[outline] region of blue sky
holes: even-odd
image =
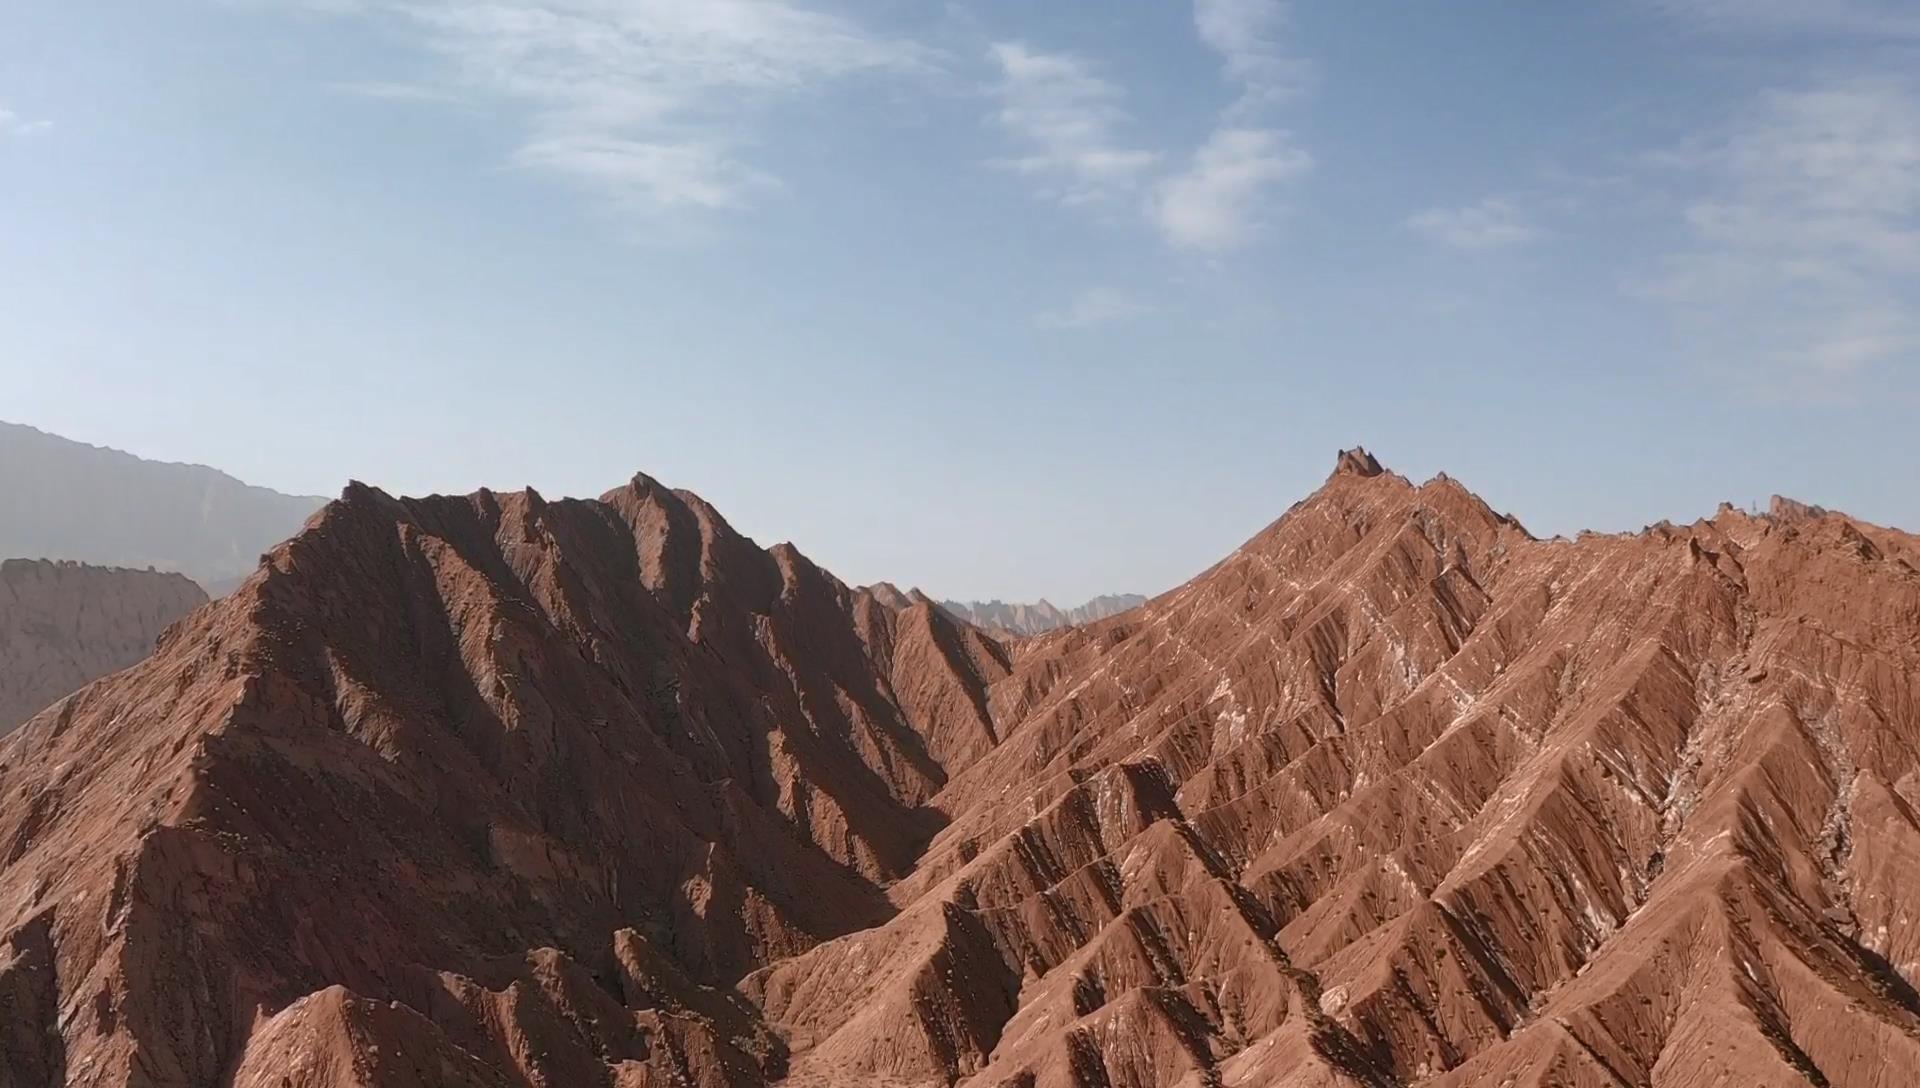
[[[548,494],[597,494],[639,469],[702,493],[763,544],[786,538],[851,581],[890,579],[944,595],[1075,600],[1098,592],[1166,589],[1216,559],[1320,483],[1338,447],[1359,442],[1416,481],[1444,469],[1542,533],[1633,528],[1782,492],[1897,525],[1920,523],[1920,11],[1901,3],[1669,0],[1584,5],[1283,3],[1270,0],[907,3],[903,0],[14,0],[0,11],[0,417],[153,457],[207,463],[282,490],[332,494],[351,476],[403,493],[533,485]]]

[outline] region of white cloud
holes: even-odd
[[[1285,132],[1265,129],[1225,128],[1216,130],[1185,171],[1165,180],[1156,190],[1151,206],[1153,220],[1169,243],[1181,248],[1218,252],[1238,247],[1250,240],[1261,228],[1271,186],[1296,178],[1312,168],[1311,154],[1293,145]]]
[[[1757,112],[1723,140],[1706,148],[1706,164],[1725,173],[1720,190],[1692,206],[1688,218],[1703,237],[1725,244],[1757,245],[1786,250],[1831,250],[1863,261],[1920,267],[1920,236],[1915,217],[1920,214],[1920,100],[1911,86],[1891,80],[1857,80],[1792,92],[1775,92],[1764,96]]]
[[[1221,56],[1226,77],[1241,87],[1242,93],[1182,172],[1160,181],[1149,204],[1150,217],[1168,243],[1179,248],[1219,253],[1245,244],[1258,234],[1272,208],[1271,188],[1309,172],[1314,158],[1285,131],[1253,124],[1249,119],[1302,91],[1311,75],[1310,64],[1288,54],[1282,41],[1290,6],[1282,0],[1194,0],[1194,25],[1202,42]]]
[[[1776,369],[1837,374],[1888,362],[1920,360],[1920,320],[1912,301],[1920,296],[1920,95],[1910,83],[1888,79],[1855,79],[1766,94],[1740,123],[1660,159],[1698,189],[1683,210],[1691,245],[1667,256],[1640,292],[1669,303],[1684,326],[1711,343],[1717,355],[1736,355]]]
[[[41,120],[29,121],[14,111],[5,107],[0,107],[0,136],[11,135],[29,135],[49,129],[52,125],[51,121]]]
[[[724,147],[683,140],[656,142],[581,131],[531,141],[516,152],[513,160],[519,165],[549,170],[601,193],[616,204],[667,210],[689,208],[715,211],[741,207],[753,191],[777,187],[778,181],[735,160]]]
[[[436,64],[432,78],[401,83],[370,82],[354,86],[357,94],[418,100],[449,99],[523,113],[527,130],[513,161],[603,191],[626,207],[652,211],[735,208],[771,182],[766,173],[742,160],[756,113],[772,102],[851,76],[926,70],[929,56],[919,46],[874,35],[853,21],[778,0],[331,0],[316,9],[333,14],[376,19],[426,51]]]
[[[1484,250],[1522,245],[1537,239],[1541,234],[1516,204],[1508,198],[1491,197],[1474,204],[1461,207],[1428,209],[1412,215],[1406,222],[1410,228],[1438,243],[1469,250]]]
[[[1121,105],[1121,89],[1094,74],[1085,62],[1069,54],[1039,52],[1017,41],[993,44],[988,55],[999,70],[997,119],[1002,127],[1029,151],[1023,156],[999,160],[995,164],[1039,179],[1045,195],[1071,205],[1106,199],[1137,186],[1142,175],[1155,166],[1160,156],[1151,151],[1122,146],[1115,132],[1130,119]]]
[[[1152,307],[1128,293],[1106,287],[1093,287],[1081,291],[1065,309],[1045,312],[1036,317],[1036,323],[1045,328],[1064,329],[1078,329],[1108,324],[1136,317],[1151,311]]]
[[[1130,121],[1122,90],[1075,55],[1037,51],[1019,42],[997,42],[988,53],[999,71],[997,121],[1030,152],[995,164],[1041,179],[1044,195],[1068,204],[1105,203],[1152,182],[1141,205],[1150,224],[1174,247],[1218,253],[1243,245],[1257,235],[1273,208],[1272,187],[1308,172],[1314,159],[1283,130],[1256,123],[1254,116],[1300,91],[1309,77],[1309,65],[1289,55],[1282,42],[1290,9],[1283,0],[1194,0],[1194,28],[1203,43],[1222,57],[1224,75],[1243,92],[1184,166],[1169,172],[1159,151],[1127,145],[1118,134]],[[1069,315],[1054,313],[1042,319],[1062,324]]]
[[[1283,45],[1282,36],[1289,18],[1289,5],[1281,0],[1194,0],[1194,22],[1201,41],[1223,57],[1227,77],[1243,87],[1243,98],[1235,109],[1244,113],[1289,98],[1303,91],[1313,76],[1311,63],[1290,55]]]

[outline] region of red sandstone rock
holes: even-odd
[[[0,745],[0,1053],[10,1084],[315,1086],[438,1085],[1500,1086],[1908,1085],[1920,1063],[1920,815],[1920,540],[1798,503],[1625,535],[1539,541],[1444,476],[1416,487],[1352,450],[1321,490],[1196,580],[1126,615],[1005,646],[906,593],[846,588],[789,546],[760,550],[697,499],[642,478],[596,502],[547,502],[530,493],[400,501],[355,485],[233,595],[174,629],[149,661],[86,689]]]

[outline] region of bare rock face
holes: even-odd
[[[641,477],[598,501],[546,501],[530,493],[403,501],[355,485],[230,597],[172,629],[152,658],[67,700],[0,744],[0,1062],[18,1084],[311,1086],[541,1085],[1410,1086],[1493,1088],[1907,1085],[1920,1062],[1920,689],[1920,539],[1808,507],[1542,542],[1444,476],[1417,487],[1363,456],[1344,456],[1322,489],[1196,580],[1123,616],[1005,645],[912,594],[847,588],[789,546],[761,550],[696,498]]]
[[[206,594],[185,577],[175,574],[96,567],[67,562],[10,559],[0,562],[0,736],[87,682],[137,663],[151,653],[159,636],[167,627],[207,601]]]
[[[954,616],[984,630],[1015,636],[1033,636],[1063,627],[1083,625],[1114,616],[1145,604],[1148,598],[1137,594],[1111,594],[1096,597],[1079,606],[1062,610],[1044,599],[1031,604],[1002,602],[998,600],[963,602],[949,600],[940,602],[940,606]]]

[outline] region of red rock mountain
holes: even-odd
[[[205,593],[187,578],[176,574],[96,567],[67,562],[12,559],[0,561],[0,736],[59,698],[104,675],[131,666],[148,656],[163,629],[208,600]]]
[[[1920,540],[1792,503],[1628,535],[1539,540],[1444,476],[1416,487],[1356,450],[1318,492],[1194,581],[1121,617],[1004,647],[915,596],[847,588],[788,545],[762,551],[696,498],[641,478],[597,501],[545,501],[530,493],[405,501],[353,486],[231,596],[171,629],[154,657],[67,700],[0,744],[0,1053],[6,1084],[312,1086],[542,1085],[1413,1086],[1456,1088],[1908,1085],[1920,1063],[1920,774]]]

